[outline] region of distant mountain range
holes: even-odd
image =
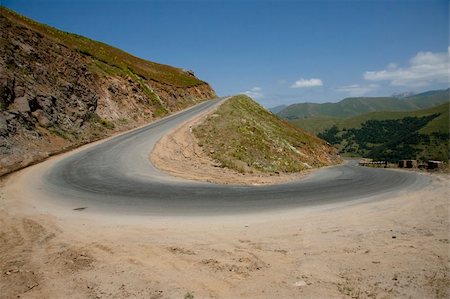
[[[316,134],[336,124],[340,123],[346,119],[376,112],[404,112],[432,108],[449,102],[449,89],[439,90],[430,91],[402,98],[394,97],[370,97],[348,98],[336,103],[326,103],[322,104],[312,103],[302,103],[290,105],[278,112],[277,115],[290,121],[290,122],[303,129]]]
[[[448,101],[449,97],[449,89],[441,90],[430,91],[402,98],[394,97],[362,97],[346,98],[339,102],[335,103],[303,103],[293,104],[288,106],[276,113],[281,117],[289,120],[293,120],[314,117],[333,117],[344,118],[372,112],[383,111],[410,111],[429,108],[442,104]],[[269,110],[276,111],[275,108],[279,109],[280,106],[273,108]]]
[[[366,157],[394,162],[399,159],[416,159],[425,160],[429,159],[448,160],[449,156],[449,89],[429,91],[419,94],[402,97],[375,97],[347,98],[337,103],[327,103],[323,104],[305,103],[291,105],[278,112],[278,115],[288,120],[296,126],[316,134],[338,148],[341,154],[360,157]]]

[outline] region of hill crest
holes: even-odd
[[[311,117],[336,117],[345,118],[373,112],[386,111],[410,111],[433,107],[445,103],[449,98],[449,89],[430,91],[402,98],[390,97],[356,97],[346,98],[336,103],[325,103],[321,104],[315,103],[300,103],[290,105],[277,113],[280,117],[291,120],[300,119]]]

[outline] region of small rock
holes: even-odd
[[[0,119],[0,135],[6,135],[8,132],[8,130],[6,118],[3,117],[3,115],[1,115],[2,117]]]
[[[46,128],[50,126],[51,124],[50,120],[47,117],[47,116],[43,110],[39,109],[33,112],[32,113],[32,114],[37,120],[40,126]]]
[[[16,97],[23,97],[25,94],[25,88],[22,86],[18,86],[14,87],[14,92]]]
[[[395,237],[397,236],[392,236],[393,239],[397,238]]]
[[[82,211],[88,208],[86,207],[78,207],[80,208],[75,208],[72,210],[78,211]]]
[[[297,287],[302,287],[307,286],[307,284],[304,280],[300,280],[296,282],[293,284],[293,285]]]
[[[14,102],[15,109],[20,112],[31,112],[28,100],[26,97],[18,97],[20,98],[16,98]]]

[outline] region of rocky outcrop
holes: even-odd
[[[215,93],[208,84],[199,80],[192,85],[181,86],[144,78],[129,69],[125,71],[79,51],[36,30],[31,26],[27,26],[26,19],[22,18],[19,22],[14,14],[2,8],[0,19],[0,175],[10,172],[41,160],[53,154],[141,125],[172,112],[185,108],[203,100],[215,97]]]

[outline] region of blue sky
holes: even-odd
[[[449,56],[449,1],[220,1],[117,1],[96,0],[84,1],[62,0],[54,1],[32,0],[1,0],[3,5],[40,22],[113,45],[140,57],[154,61],[194,70],[197,76],[210,83],[220,96],[246,92],[267,107],[298,102],[334,102],[348,96],[377,96],[409,91],[418,92],[433,89],[448,88]]]

